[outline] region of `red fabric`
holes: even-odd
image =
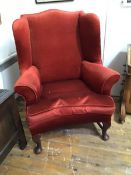
[[[64,99],[65,95],[67,97],[73,96],[71,95],[78,97],[80,93],[82,95],[84,95],[88,93],[89,92],[91,93],[90,89],[81,81],[79,80],[69,80],[67,81],[61,81],[49,83],[45,83],[43,86],[42,96],[43,98],[47,98],[49,99],[63,97]]]
[[[41,100],[36,104],[29,105],[27,108],[27,111],[29,126],[33,135],[37,130],[38,129],[39,131],[39,126],[37,129],[37,126],[41,125],[41,132],[49,130],[49,128],[54,128],[58,127],[58,123],[60,124],[59,128],[63,122],[68,124],[75,120],[78,122],[77,119],[79,119],[83,116],[85,117],[81,120],[85,120],[88,121],[92,121],[92,116],[97,122],[97,115],[105,116],[105,115],[109,116],[113,113],[115,108],[114,103],[112,98],[108,96],[102,95],[97,94],[92,91],[80,80],[71,80],[67,81],[64,81],[52,83],[48,83],[44,84],[43,88],[43,92]],[[85,115],[85,114],[88,116],[86,120]],[[92,114],[94,114],[94,118],[93,116]],[[55,120],[59,120],[58,122]],[[73,118],[76,117],[76,119]]]
[[[22,73],[29,68],[32,64],[32,55],[31,51],[30,34],[29,27],[27,19],[21,18],[23,19],[17,20],[15,20],[13,24],[13,31],[16,45],[17,53],[19,59],[18,59],[20,70],[21,74]]]
[[[34,15],[29,15],[28,18],[29,25],[30,29],[32,53],[33,57],[32,58],[33,64],[39,68],[40,74],[42,78],[42,82],[47,82],[59,80],[63,80],[79,78],[80,76],[80,68],[81,60],[80,49],[78,43],[78,35],[77,31],[78,25],[78,20],[79,12],[65,12],[58,10],[50,10]]]
[[[15,91],[25,97],[27,110],[26,113],[30,130],[33,135],[55,128],[64,126],[70,124],[78,124],[88,122],[110,122],[112,113],[113,113],[115,108],[113,100],[109,95],[112,86],[119,78],[119,74],[112,70],[104,67],[101,65],[100,38],[100,25],[98,17],[94,14],[90,13],[86,14],[82,12],[67,12],[60,10],[48,10],[43,12],[34,14],[24,15],[13,23],[13,29],[21,74],[21,75],[15,85]],[[82,60],[88,60],[83,62]],[[103,94],[109,94],[107,95],[101,95]],[[93,63],[86,62],[88,61]]]
[[[15,84],[15,92],[16,92],[25,98],[27,104],[35,103],[40,98],[41,92],[41,84],[39,72],[38,69],[34,66],[32,66],[26,70],[20,77]]]
[[[35,116],[37,117],[35,120],[35,117],[31,119],[33,120],[31,122],[29,117],[28,120],[30,125],[32,123],[29,127],[32,135],[35,135],[43,133],[54,129],[66,127],[73,125],[77,125],[89,123],[96,122],[111,122],[111,115],[105,115],[89,113],[85,114],[81,114],[77,115],[78,114],[72,115],[64,115],[63,117],[59,116],[57,116],[50,118],[44,119],[44,114],[42,113]]]
[[[82,48],[83,59],[88,60],[86,61],[101,63],[101,52],[100,29],[100,23],[99,19],[95,14],[89,13],[80,13],[79,21],[80,33],[81,48]]]
[[[119,80],[120,76],[121,75],[117,72],[109,68],[104,67],[102,64],[91,63],[86,61],[83,61],[82,63],[81,74],[82,78],[89,87],[94,91],[101,94],[105,94],[110,95],[111,89],[114,84]]]

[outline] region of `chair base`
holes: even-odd
[[[102,136],[101,136],[104,141],[110,140],[109,139],[109,135],[107,134],[107,130],[110,128],[111,124],[110,122],[97,122],[97,123],[102,130]],[[35,143],[36,144],[34,148],[34,153],[36,154],[40,154],[42,151],[42,147],[40,137],[41,139],[41,135],[40,134],[32,136],[32,139]]]
[[[33,152],[34,151],[35,154],[40,154],[42,151],[42,147],[40,137],[42,136],[39,134],[40,135],[36,135],[32,136],[32,140],[36,143],[36,147],[35,145]]]

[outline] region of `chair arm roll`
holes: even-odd
[[[35,102],[40,98],[41,94],[41,83],[39,71],[35,66],[32,66],[30,67],[25,71],[24,72],[18,79],[15,84],[14,88],[15,92],[24,97],[27,104],[30,104]]]
[[[106,95],[110,95],[111,91],[111,90],[113,86],[120,78],[120,74],[114,70],[111,69],[103,66],[102,64],[92,63],[87,61],[83,61],[82,63],[81,74],[83,81],[93,90],[97,93],[103,94]]]

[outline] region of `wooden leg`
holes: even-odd
[[[103,122],[102,135],[102,139],[105,141],[109,139],[109,135],[107,134],[107,130],[110,128],[111,124],[110,122]]]
[[[24,131],[20,118],[19,121],[19,126],[18,137],[18,141],[19,147],[21,150],[25,149],[25,148],[27,144],[27,143]]]
[[[12,111],[16,127],[18,131],[18,140],[19,148],[23,150],[26,146],[27,144],[27,143],[24,131],[21,120],[18,109],[16,103],[15,98],[13,97],[11,102],[10,102],[12,106],[13,111]]]
[[[41,140],[40,139],[41,135],[39,134],[37,135],[32,136],[32,140],[36,143],[36,146],[34,148],[34,153],[36,154],[40,154],[42,151]]]
[[[126,82],[124,87],[123,88],[123,89],[120,94],[120,114],[119,121],[120,123],[124,123],[125,122],[126,112],[126,103],[128,96],[128,87],[127,89],[128,85],[128,82],[127,84],[128,80],[126,77]]]
[[[126,110],[125,103],[123,101],[121,104],[121,111],[119,121],[120,123],[124,123],[125,121],[126,114]]]
[[[109,139],[109,134],[108,136],[107,131],[111,125],[111,122],[102,122],[102,124],[99,122],[97,122],[97,123],[102,130],[102,139],[105,141]]]

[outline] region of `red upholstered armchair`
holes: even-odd
[[[21,75],[15,85],[15,92],[23,96],[26,102],[26,115],[30,131],[33,139],[36,144],[34,152],[39,154],[42,150],[40,139],[41,133],[60,127],[64,127],[73,124],[77,124],[89,122],[97,122],[102,130],[102,140],[108,140],[107,130],[111,124],[111,117],[115,109],[115,104],[110,94],[112,86],[117,82],[120,76],[117,72],[103,66],[101,61],[100,34],[100,25],[98,17],[94,14],[81,12],[69,12],[58,10],[48,10],[43,12],[27,15],[23,15],[13,23],[13,31],[18,55],[18,59]]]

